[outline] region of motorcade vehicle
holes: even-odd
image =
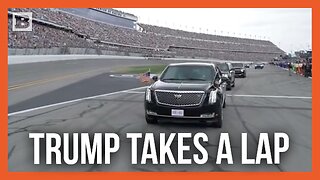
[[[235,77],[240,77],[245,78],[246,76],[246,69],[244,65],[244,63],[232,63],[233,69],[234,71],[235,69]]]
[[[216,65],[220,70],[222,74],[222,78],[226,78],[227,88],[225,89],[230,90],[235,86],[235,71],[232,67],[232,64],[230,63],[217,63]]]
[[[263,69],[264,68],[264,64],[260,63],[256,64],[255,64],[254,68],[255,66],[255,69]]]
[[[219,128],[222,128],[223,116],[223,109],[226,105],[226,83],[222,76],[221,70],[211,63],[179,63],[175,64],[171,64],[167,66],[159,77],[155,76],[152,78],[155,82],[146,89],[144,102],[146,122],[153,124],[163,119],[168,120],[173,122],[177,121],[188,122],[209,122]]]

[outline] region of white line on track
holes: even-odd
[[[302,96],[281,96],[265,95],[239,95],[235,94],[231,95],[232,94],[227,94],[228,97],[244,97],[259,98],[271,98],[286,99],[312,99],[312,97]]]
[[[111,77],[120,78],[135,78],[136,76],[137,75],[127,74],[116,75],[110,74],[112,75],[108,75]]]
[[[144,94],[146,92],[140,91],[141,92],[137,91],[127,91],[124,93],[133,94]]]
[[[77,99],[72,100],[58,103],[47,105],[29,109],[24,110],[11,113],[8,114],[8,116],[11,116],[20,114],[34,111],[52,107],[68,104],[77,102],[85,100],[93,99],[102,97],[109,96],[122,93],[135,94],[144,94],[144,92],[142,91],[134,91],[146,88],[148,86],[143,86],[145,87],[141,87],[130,89],[125,90],[121,91],[118,91],[110,93],[104,94],[88,97]],[[260,98],[269,98],[288,99],[312,99],[312,97],[300,96],[281,96],[261,95],[243,95],[231,94],[227,94],[228,97],[241,97]]]
[[[73,103],[81,101],[86,100],[97,98],[113,95],[117,94],[130,92],[130,91],[142,89],[148,87],[146,86],[142,87],[141,87],[130,89],[124,90],[122,91],[118,91],[110,93],[94,96],[88,97],[77,99],[72,100],[58,103],[42,106],[34,108],[24,110],[11,113],[8,114],[8,116],[11,116],[20,114],[34,111],[57,106],[62,105]]]

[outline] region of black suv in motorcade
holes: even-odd
[[[233,68],[235,71],[235,76],[237,77],[241,77],[245,78],[246,76],[246,69],[243,63],[232,63]]]
[[[259,64],[255,64],[254,68],[255,66],[255,69],[263,69],[264,68],[264,64],[262,63],[257,63]]]
[[[227,88],[225,89],[230,90],[231,90],[231,88],[235,86],[235,72],[232,67],[232,64],[230,63],[217,63],[216,65],[220,70],[222,74],[222,77],[226,79],[227,84]]]
[[[145,96],[145,116],[147,123],[156,123],[161,119],[188,122],[213,122],[219,129],[222,125],[223,117],[223,107],[225,107],[226,93],[226,84],[219,69],[214,64],[208,63],[180,63],[168,65],[158,79],[157,75],[153,77],[154,83],[146,89]]]

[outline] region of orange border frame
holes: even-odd
[[[265,180],[274,179],[319,179],[320,155],[320,141],[319,137],[320,133],[320,125],[319,121],[320,111],[316,111],[319,106],[319,96],[316,92],[320,92],[318,81],[320,72],[314,71],[313,75],[312,92],[313,99],[312,104],[312,172],[230,172],[186,172],[182,173],[170,172],[95,172],[88,173],[84,172],[78,172],[74,173],[68,172],[43,172],[39,173],[33,172],[8,172],[8,127],[7,120],[8,108],[7,110],[8,94],[7,88],[8,80],[8,70],[7,66],[8,48],[7,8],[12,7],[105,7],[206,7],[253,8],[312,8],[312,48],[317,51],[313,51],[313,65],[316,70],[320,68],[318,60],[320,59],[319,49],[320,49],[320,0],[252,0],[186,0],[163,0],[156,2],[149,0],[89,0],[28,0],[8,0],[5,2],[0,2],[0,23],[3,30],[0,32],[0,45],[1,91],[0,96],[2,101],[1,105],[0,138],[0,174],[3,179],[37,179],[41,180],[60,179],[72,179],[70,178],[85,179],[91,178],[126,179],[140,180],[147,179],[174,179],[178,178],[189,179],[210,179],[214,178],[233,179],[255,179],[257,178]]]

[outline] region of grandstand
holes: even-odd
[[[116,26],[127,28],[131,28],[131,29],[135,28],[136,22],[138,20],[137,17],[131,14],[126,13],[112,9],[108,8],[65,8],[61,9],[57,9],[67,13],[91,20],[109,24]]]
[[[276,46],[270,41],[231,37],[212,35],[201,33],[190,32],[162,27],[136,23],[137,19],[134,15],[115,10],[94,8],[88,9],[67,9],[39,8],[35,9],[23,8],[16,9],[11,8],[8,12],[9,21],[8,25],[9,37],[8,49],[15,49],[30,48],[34,49],[45,48],[59,48],[63,49],[63,53],[76,53],[71,49],[80,48],[92,49],[89,51],[98,54],[116,54],[120,52],[125,55],[134,54],[145,56],[152,56],[196,58],[214,58],[226,60],[257,61],[268,61],[284,53],[283,51]],[[12,12],[33,12],[33,32],[12,32]]]

